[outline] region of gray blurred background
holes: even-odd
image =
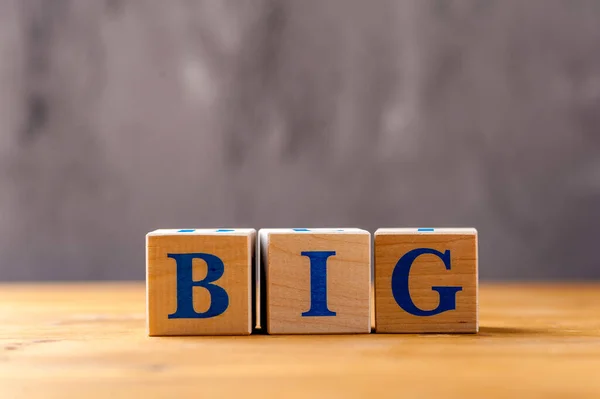
[[[600,1],[495,0],[444,1],[288,0],[172,1],[80,0],[0,0],[0,280],[144,279],[144,233],[157,228],[210,227],[285,227],[356,226],[373,230],[386,226],[475,226],[480,232],[481,279],[599,279],[597,219],[600,215]]]

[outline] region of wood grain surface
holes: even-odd
[[[199,397],[358,398],[362,397],[407,398],[419,397],[548,398],[600,397],[600,285],[481,285],[480,290],[480,332],[476,335],[401,335],[387,334],[311,336],[183,337],[147,337],[145,330],[145,291],[143,283],[0,285],[0,398],[102,398]]]

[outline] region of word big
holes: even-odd
[[[374,236],[374,279],[371,264],[371,233],[360,229],[319,229],[244,229],[199,229],[157,230],[146,235],[147,323],[149,335],[249,335],[254,330],[263,330],[270,334],[319,334],[370,333],[372,328],[372,298],[374,302],[375,331],[379,333],[474,333],[478,331],[477,303],[478,285],[477,232],[472,228],[459,229],[405,228],[377,230]],[[374,295],[370,292],[374,280]]]

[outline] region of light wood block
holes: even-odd
[[[371,236],[368,231],[357,229],[261,229],[259,233],[260,249],[260,262],[264,274],[266,313],[266,320],[262,320],[269,334],[322,334],[345,333],[370,333],[371,248]]]
[[[149,336],[180,335],[249,335],[252,330],[252,273],[255,233],[255,229],[183,229],[179,230],[157,230],[148,234],[146,238],[147,330]]]
[[[379,333],[478,333],[478,247],[477,230],[470,228],[454,229],[408,228],[406,229],[378,229],[375,234],[375,330]]]

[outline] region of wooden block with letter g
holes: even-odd
[[[369,232],[361,229],[261,229],[259,232],[261,267],[264,276],[266,313],[264,321],[268,334],[323,334],[346,333],[370,333],[371,248],[371,236]]]
[[[255,233],[254,229],[177,229],[173,230],[157,230],[146,235],[147,328],[149,336],[180,335],[249,335],[252,330],[252,276]]]
[[[375,330],[379,333],[478,333],[478,244],[477,231],[472,228],[411,228],[399,228],[397,229],[378,229],[375,234]]]

